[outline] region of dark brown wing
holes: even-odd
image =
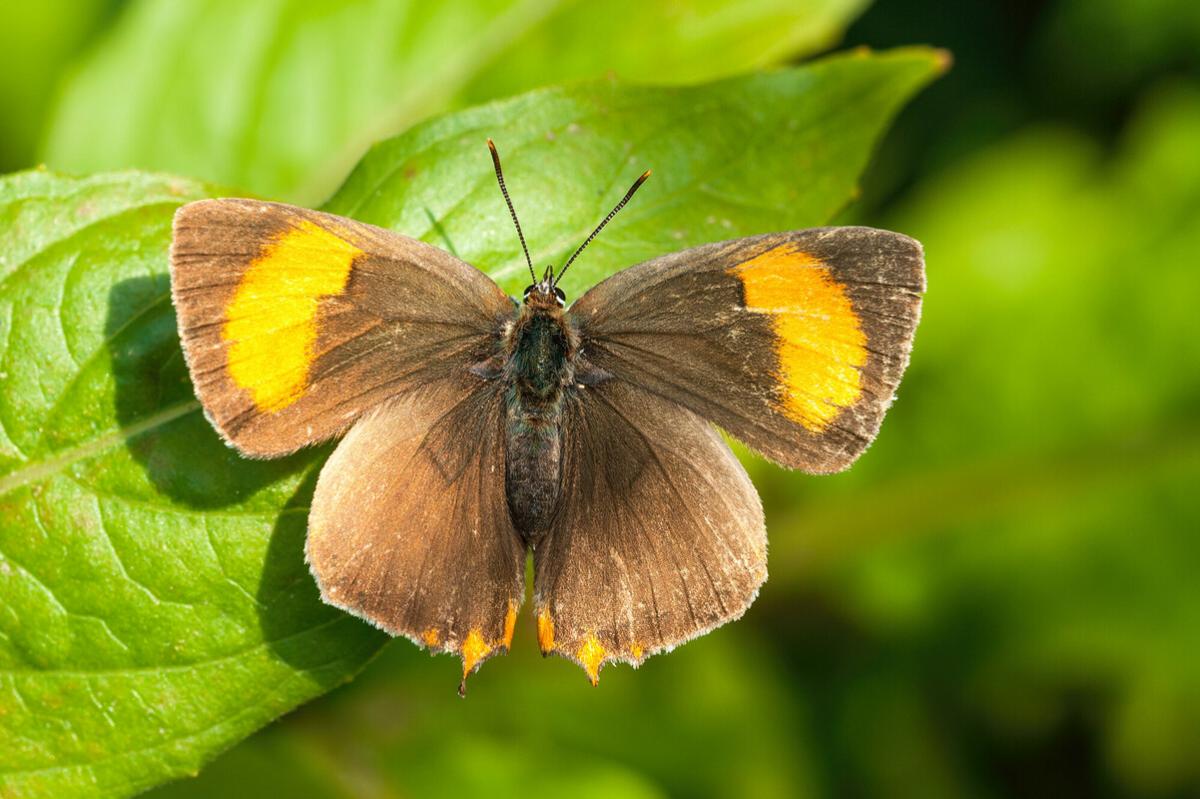
[[[320,473],[309,521],[307,557],[325,601],[434,651],[460,654],[464,678],[485,659],[508,649],[524,589],[525,546],[510,522],[504,486],[504,448],[501,384],[465,375],[424,384],[375,409],[354,424]]]
[[[535,552],[535,598],[539,642],[544,653],[557,653],[582,665],[594,684],[604,663],[615,660],[638,664],[650,654],[664,651],[742,615],[766,578],[766,538],[761,504],[747,474],[713,427],[691,412],[648,391],[620,381],[606,381],[570,395],[563,424],[563,478],[560,505],[550,531]]]
[[[873,440],[907,364],[925,285],[922,250],[918,242],[897,233],[858,227],[842,227],[766,235],[703,246],[649,261],[617,273],[585,294],[569,311],[580,327],[584,357],[607,372],[694,410],[779,464],[812,472],[830,472],[846,468]]]
[[[175,216],[171,260],[172,291],[184,350],[198,396],[211,420],[224,437],[246,455],[276,456],[337,435],[363,412],[404,389],[459,370],[494,353],[502,320],[512,315],[513,304],[487,276],[440,249],[398,234],[343,218],[286,205],[238,199],[200,201],[183,206]]]

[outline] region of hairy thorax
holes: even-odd
[[[506,396],[506,485],[509,508],[514,524],[529,544],[536,545],[549,525],[558,499],[562,450],[560,432],[564,401],[574,382],[578,336],[564,316],[562,307],[535,302],[523,305],[506,336],[504,377]]]

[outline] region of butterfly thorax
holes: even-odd
[[[529,296],[506,335],[504,377],[506,384],[506,485],[509,508],[515,525],[529,543],[535,545],[549,525],[558,498],[561,455],[560,426],[565,394],[573,383],[579,338],[556,301],[536,293]]]

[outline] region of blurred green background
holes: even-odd
[[[772,547],[770,581],[745,619],[634,670],[610,667],[595,691],[572,663],[539,659],[525,618],[512,653],[475,676],[469,701],[458,700],[450,660],[429,658],[404,641],[390,645],[359,679],[292,714],[219,758],[197,778],[153,791],[155,797],[398,797],[442,794],[618,796],[1200,796],[1200,322],[1200,5],[1193,0],[880,1],[842,4],[852,22],[844,33],[822,32],[814,49],[928,43],[951,50],[956,66],[903,112],[866,177],[862,199],[843,219],[901,230],[926,244],[930,288],[910,370],[877,443],[848,474],[822,478],[793,474],[747,458],[764,498]],[[126,6],[107,0],[5,4],[0,20],[0,172],[25,168],[66,149],[44,137],[75,64],[120,30]]]

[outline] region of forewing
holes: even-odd
[[[581,331],[584,357],[600,369],[692,409],[779,464],[812,472],[830,472],[846,468],[872,441],[906,367],[925,285],[923,255],[919,243],[898,233],[859,227],[840,227],[761,236],[703,246],[649,261],[620,272],[586,293],[570,310]]]
[[[313,499],[306,549],[308,561],[325,601],[342,608],[395,635],[402,635],[433,651],[457,653],[463,660],[463,679],[486,658],[507,650],[524,590],[525,547],[510,521],[505,492],[502,398],[500,384],[465,375],[424,384],[369,412],[353,426],[322,469]]]
[[[543,652],[559,654],[581,664],[595,684],[602,664],[613,660],[639,664],[646,656],[666,650],[742,615],[766,578],[766,537],[760,501],[745,471],[713,427],[693,413],[650,392],[620,381],[605,381],[593,387],[580,389],[568,399],[563,427],[563,481],[559,509],[546,539],[535,549],[535,598],[539,642]]]
[[[366,224],[292,206],[241,199],[204,200],[183,206],[175,216],[170,260],[173,295],[183,347],[199,399],[219,432],[244,454],[267,457],[283,454],[339,434],[358,416],[399,391],[460,370],[495,353],[501,324],[513,313],[512,303],[486,275],[436,247]]]

